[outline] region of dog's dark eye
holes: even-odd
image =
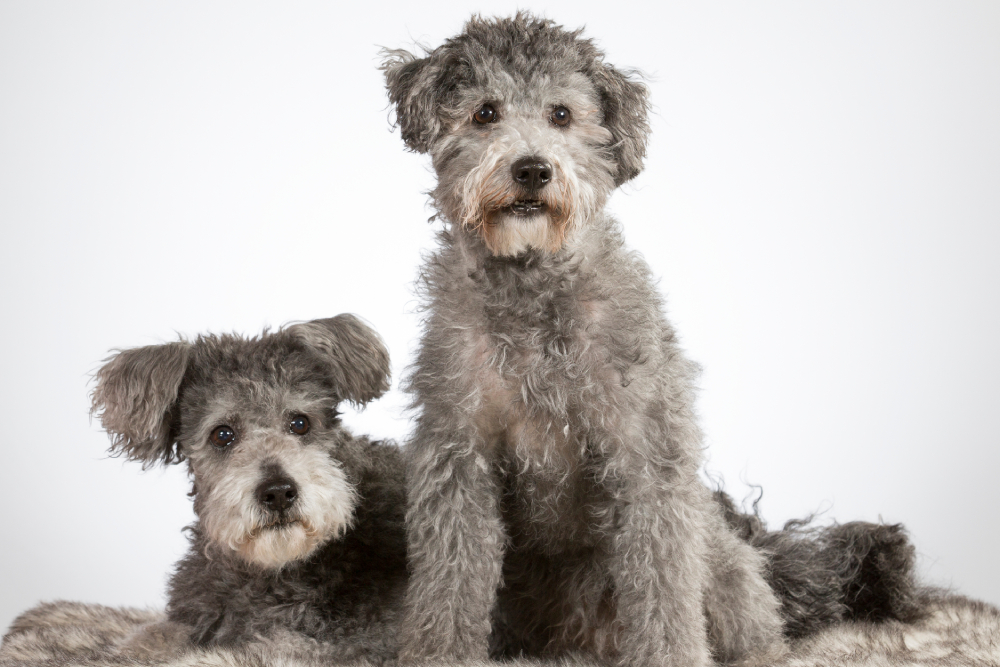
[[[485,104],[476,111],[473,115],[474,121],[479,124],[488,124],[494,122],[497,118],[497,113],[494,107],[488,104]]]
[[[213,429],[209,437],[210,442],[215,446],[219,448],[225,448],[232,444],[236,438],[236,434],[234,430],[227,425],[220,425]]]
[[[550,116],[551,122],[559,126],[565,126],[569,124],[571,116],[570,110],[562,106],[557,106],[552,112]]]
[[[289,429],[293,434],[300,435],[304,435],[310,431],[310,423],[308,418],[303,415],[295,415],[289,423]]]

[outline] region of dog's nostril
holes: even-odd
[[[551,180],[552,174],[552,170],[550,165],[537,157],[533,156],[518,160],[512,166],[512,176],[517,183],[529,190],[537,190],[542,188]]]
[[[264,507],[273,511],[283,511],[292,505],[298,497],[297,488],[294,483],[286,478],[269,478],[259,485],[256,494],[258,502]]]

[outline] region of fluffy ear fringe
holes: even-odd
[[[160,463],[167,464],[179,462],[183,457],[177,447],[172,427],[179,390],[187,367],[190,344],[182,341],[119,351],[109,357],[95,375],[96,385],[91,395],[91,415],[96,414],[111,438],[110,452],[114,455],[123,455],[130,460],[141,462],[144,468]]]
[[[316,320],[291,326],[287,330],[321,358],[327,365],[340,397],[358,406],[362,406],[382,395],[390,386],[390,361],[387,348],[378,334],[358,317],[347,313],[332,318]]]
[[[602,62],[598,62],[591,77],[599,93],[604,118],[603,125],[612,133],[613,139],[611,147],[618,168],[614,185],[619,186],[637,176],[643,168],[650,129],[648,119],[650,108],[648,87],[640,81],[640,72],[633,70],[622,71]]]
[[[451,87],[449,79],[453,63],[446,52],[420,57],[402,49],[381,49],[382,62],[380,68],[385,76],[387,90],[394,115],[393,126],[399,127],[403,140],[409,149],[419,153],[426,153],[445,129],[441,116],[441,95]]]

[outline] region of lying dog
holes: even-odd
[[[378,663],[396,655],[395,620],[405,585],[404,490],[402,467],[397,447],[353,436],[340,423],[336,406],[345,400],[362,405],[388,389],[389,356],[377,334],[351,315],[302,323],[255,338],[222,335],[125,350],[110,358],[98,372],[92,407],[113,439],[112,451],[147,465],[185,461],[192,477],[196,523],[190,527],[192,546],[169,581],[168,620],[189,629],[190,640],[199,645],[230,645],[279,630],[297,632],[330,644],[337,659],[367,658]]]

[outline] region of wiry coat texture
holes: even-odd
[[[409,149],[430,154],[439,181],[431,196],[446,226],[421,275],[426,311],[422,341],[408,384],[418,411],[415,432],[405,451],[408,467],[407,533],[411,573],[402,635],[404,660],[560,655],[577,650],[632,667],[644,665],[706,666],[714,661],[771,660],[783,652],[781,605],[766,580],[767,556],[737,536],[701,479],[702,439],[693,411],[696,366],[684,357],[645,261],[625,246],[617,223],[602,210],[612,191],[641,171],[648,131],[646,87],[634,76],[610,66],[592,41],[552,23],[523,13],[508,19],[472,19],[461,34],[421,56],[390,50],[383,67],[398,126]]]
[[[324,667],[331,664],[372,665],[367,660],[349,660],[341,664],[336,644],[317,643],[297,633],[279,633],[234,647],[192,645],[180,634],[161,631],[166,624],[162,612],[116,608],[68,602],[43,604],[17,617],[0,644],[0,667],[119,667]],[[1000,665],[1000,609],[961,597],[929,593],[922,603],[928,614],[913,624],[890,621],[877,624],[861,621],[833,625],[805,639],[790,642],[790,652],[771,667],[986,667]],[[551,662],[523,659],[505,663],[513,667],[597,667],[595,662],[578,656]],[[480,661],[437,662],[441,667],[487,667],[490,663]]]
[[[397,617],[405,585],[404,488],[402,461],[397,447],[353,436],[339,423],[337,407],[343,399],[364,404],[388,388],[388,355],[376,333],[352,316],[343,316],[299,324],[255,338],[218,336],[121,351],[98,372],[93,405],[113,439],[113,451],[148,464],[160,461],[186,461],[193,479],[194,507],[198,520],[190,529],[191,547],[170,579],[166,626],[151,628],[149,635],[180,633],[199,646],[232,646],[279,632],[292,632],[327,643],[340,660],[363,658],[378,662],[395,658]]]

